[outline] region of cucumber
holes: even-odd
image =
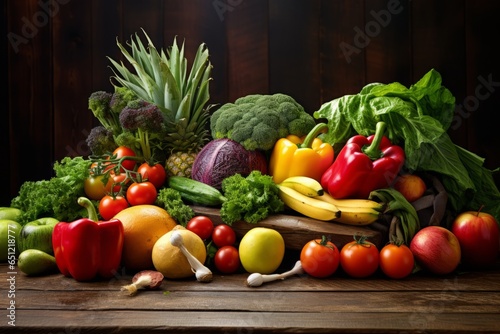
[[[168,187],[180,192],[181,198],[194,204],[205,206],[220,206],[227,200],[218,189],[199,181],[187,177],[179,176],[172,176],[168,178]]]

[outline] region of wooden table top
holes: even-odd
[[[212,283],[202,283],[190,279],[177,281],[165,280],[159,290],[151,291],[141,290],[136,296],[127,296],[119,288],[131,282],[131,274],[120,273],[110,280],[81,283],[58,274],[41,277],[28,277],[4,264],[0,266],[0,281],[3,313],[0,332],[41,333],[137,333],[160,332],[185,333],[412,333],[500,333],[500,264],[491,270],[479,272],[462,272],[440,277],[420,272],[402,280],[391,280],[377,274],[367,279],[349,278],[338,272],[328,279],[316,279],[303,274],[251,288],[244,285],[248,274],[222,275],[215,273]],[[284,262],[284,272],[294,266]]]

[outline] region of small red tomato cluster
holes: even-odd
[[[411,274],[414,268],[414,258],[412,253],[406,245],[388,244],[379,251],[375,244],[368,241],[363,237],[357,238],[343,246],[339,252],[337,246],[324,238],[309,241],[301,250],[300,258],[304,271],[311,276],[319,278],[324,278],[333,275],[340,266],[347,275],[356,278],[364,278],[373,275],[379,268],[387,277],[395,279],[401,279]]]
[[[236,234],[234,230],[231,226],[224,224],[214,226],[213,221],[208,217],[199,215],[194,217],[187,223],[186,228],[195,233],[206,242],[209,253],[214,250],[213,262],[217,270],[224,274],[231,274],[237,272],[240,267],[239,251],[236,246]]]
[[[166,171],[163,165],[159,163],[139,162],[133,150],[124,146],[120,146],[113,151],[112,155],[103,161],[93,163],[91,167],[90,175],[84,183],[84,189],[87,196],[93,200],[99,201],[99,213],[104,220],[109,220],[122,210],[130,206],[145,204],[154,204],[156,200],[159,188],[163,186],[167,178]]]

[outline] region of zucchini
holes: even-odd
[[[196,204],[204,206],[220,206],[227,200],[218,189],[202,182],[187,177],[179,176],[172,176],[168,178],[168,187],[169,187],[179,192],[182,199],[191,202],[192,204]]]

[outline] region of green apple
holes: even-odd
[[[15,264],[15,258],[17,250],[18,237],[23,226],[17,222],[13,220],[7,219],[0,219],[0,262],[5,263],[8,259],[10,264]],[[14,263],[10,263],[11,258]]]
[[[0,219],[5,219],[9,220],[18,221],[20,216],[21,216],[22,212],[20,209],[9,207],[0,207]]]
[[[23,226],[19,235],[19,239],[17,247],[20,253],[28,249],[35,249],[40,250],[49,254],[53,254],[52,239],[52,234],[55,225],[59,222],[57,219],[50,217],[46,217],[44,218],[40,218],[34,221],[27,223]]]

